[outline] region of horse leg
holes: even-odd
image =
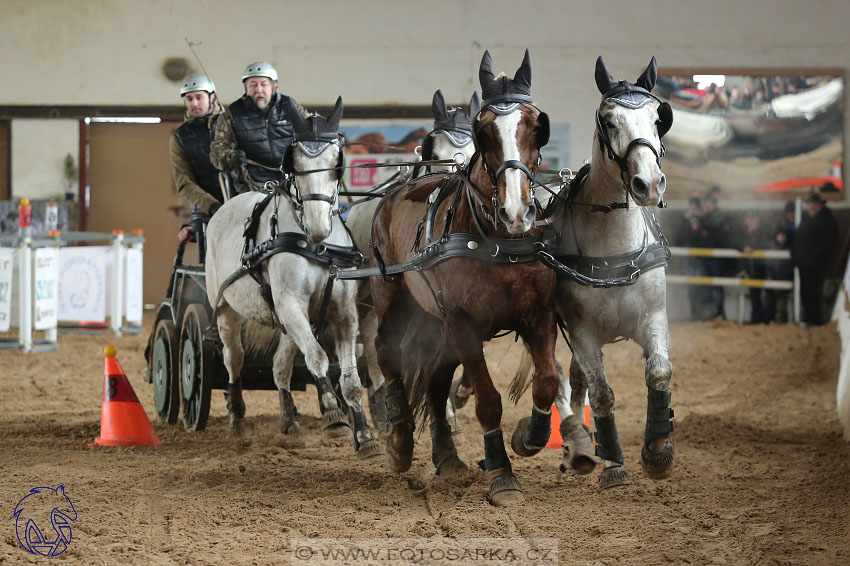
[[[280,405],[280,431],[284,435],[286,447],[303,447],[305,443],[298,418],[298,413],[291,393],[290,386],[294,359],[297,349],[296,345],[289,335],[281,333],[279,344],[273,359],[273,373],[275,383],[278,389]]]
[[[561,380],[558,396],[555,403],[563,417],[559,428],[563,441],[563,457],[560,467],[561,473],[570,468],[575,475],[586,475],[593,471],[598,462],[588,428],[583,421],[586,380],[574,357],[571,363],[570,376],[564,376],[559,363],[558,369]],[[570,398],[567,400],[567,386],[569,382]]]
[[[672,436],[673,424],[670,420],[673,416],[673,411],[669,406],[671,395],[669,391],[669,384],[672,373],[672,367],[667,350],[669,342],[666,315],[661,313],[648,325],[644,335],[646,339],[642,341],[646,358],[645,377],[648,390],[647,415],[644,442],[641,452],[641,463],[645,473],[652,479],[663,479],[669,477],[672,471],[674,460],[674,448]]]
[[[512,448],[516,454],[527,457],[535,455],[545,448],[551,435],[551,408],[558,392],[561,381],[555,366],[554,354],[556,334],[554,320],[551,320],[551,326],[545,318],[532,328],[521,333],[532,359],[535,368],[532,380],[532,394],[533,404],[531,417],[525,417],[518,422],[511,439]]]
[[[230,429],[233,434],[238,435],[244,434],[244,419],[246,408],[242,394],[242,387],[240,375],[244,359],[244,351],[240,336],[243,319],[223,299],[219,307],[216,320],[219,334],[222,344],[223,361],[229,377],[228,383],[225,395],[230,422]]]
[[[375,344],[378,328],[378,320],[374,309],[370,308],[360,319],[361,336],[364,346],[364,354],[371,383],[368,393],[369,410],[373,425],[379,435],[384,435],[388,432],[390,425],[386,413],[386,390],[384,377],[379,365]]]
[[[501,427],[502,407],[500,395],[494,386],[485,361],[482,343],[475,328],[475,324],[464,317],[454,316],[448,322],[450,344],[455,351],[469,376],[475,392],[475,404],[476,416],[484,433],[485,468],[490,477],[489,497],[492,504],[500,506],[524,500],[520,483],[512,471],[512,467],[506,451]]]
[[[599,484],[602,489],[607,489],[612,487],[629,485],[629,474],[623,465],[624,461],[614,417],[614,394],[607,381],[602,364],[602,354],[599,345],[592,339],[586,339],[580,335],[573,340],[574,362],[573,367],[578,366],[578,371],[584,376],[588,387],[591,407],[593,411],[597,445],[596,454],[602,459],[603,469],[600,475]]]
[[[432,460],[439,476],[452,476],[460,474],[466,471],[467,467],[459,457],[452,437],[453,432],[448,419],[448,414],[451,404],[448,400],[449,390],[454,372],[458,365],[458,361],[449,348],[445,346],[442,358],[428,370],[428,402],[431,421],[430,427],[432,442]]]
[[[350,430],[346,416],[339,406],[328,375],[329,362],[327,356],[314,336],[306,314],[306,300],[301,300],[288,292],[275,297],[279,320],[285,321],[286,329],[290,336],[304,356],[308,369],[315,379],[320,398],[320,409],[322,413],[321,425],[324,442],[335,445],[338,439],[347,436]]]
[[[333,307],[328,314],[331,321],[330,327],[333,332],[340,372],[339,384],[342,395],[351,412],[351,419],[354,427],[353,436],[354,447],[360,459],[374,458],[383,454],[380,444],[374,438],[368,425],[362,403],[362,385],[357,370],[356,349],[357,319],[355,287],[354,282],[340,283],[342,293],[338,299],[333,301]]]

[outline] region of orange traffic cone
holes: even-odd
[[[115,357],[118,350],[112,346],[107,346],[104,350],[105,358],[104,381],[100,436],[94,440],[94,445],[105,446],[158,446],[162,444],[151,424],[126,375]]]
[[[560,432],[561,418],[557,407],[553,404],[551,414],[551,429],[552,431],[546,447],[561,450],[563,443],[563,439]],[[588,393],[586,391],[583,410],[584,408],[584,423],[589,429],[590,425],[590,410]]]

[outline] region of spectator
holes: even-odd
[[[745,217],[745,229],[739,247],[744,253],[750,253],[756,250],[764,250],[772,246],[771,237],[764,232],[758,213],[750,210]],[[750,324],[769,323],[770,319],[767,315],[763,299],[763,287],[750,287],[749,292],[751,307]],[[766,270],[765,261],[761,259],[745,258],[743,267],[747,274],[748,278],[762,280],[766,278]]]
[[[765,289],[765,314],[769,321],[788,322],[788,302],[791,291],[776,289]],[[767,280],[784,281],[791,281],[793,277],[793,269],[790,259],[771,259],[765,261],[766,275]],[[780,228],[775,231],[773,238],[773,248],[779,250],[790,250],[788,235],[784,228]]]
[[[681,227],[678,233],[683,247],[703,247],[701,223],[701,210],[702,202],[701,198],[696,196],[689,199],[688,204],[688,211],[684,214]],[[703,311],[707,301],[706,287],[700,285],[688,285],[688,296],[691,316],[691,320],[701,320],[705,318]],[[690,275],[703,275],[707,272],[704,266],[705,258],[697,257],[688,257],[686,265],[686,273]]]
[[[729,223],[727,215],[717,208],[717,199],[715,195],[720,190],[713,186],[702,202],[702,211],[700,235],[701,247],[714,248],[730,248],[729,233]],[[711,286],[708,293],[707,306],[708,318],[713,319],[719,316],[725,319],[725,301],[724,290],[722,286]],[[710,257],[704,259],[705,275],[709,277],[721,277],[726,275],[726,263],[723,258]]]
[[[836,221],[819,193],[813,192],[807,200],[807,214],[804,215],[796,233],[792,249],[792,259],[795,267],[799,268],[801,301],[803,309],[803,321],[808,325],[819,325],[824,323],[821,303],[824,282],[831,253],[836,243],[837,233]]]

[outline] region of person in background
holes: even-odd
[[[808,325],[819,325],[824,323],[822,308],[822,293],[831,254],[835,246],[837,237],[837,225],[835,219],[818,192],[812,192],[807,201],[807,209],[795,235],[792,248],[792,258],[794,266],[798,268],[800,277],[800,290],[804,322]]]
[[[745,253],[750,253],[756,250],[764,250],[772,247],[771,236],[767,234],[761,225],[760,217],[757,211],[751,210],[745,215],[745,229],[738,247]],[[749,292],[751,311],[750,324],[770,323],[772,316],[768,316],[763,299],[764,288],[758,287],[750,287]],[[762,280],[766,279],[766,268],[764,259],[744,258],[743,266],[748,278]]]
[[[695,196],[689,199],[687,212],[683,215],[682,222],[678,235],[682,246],[695,248],[704,247],[704,242],[702,236],[701,220],[702,198]],[[702,320],[706,318],[703,312],[708,301],[707,287],[700,285],[688,285],[688,296],[691,320]],[[702,276],[708,272],[704,264],[707,258],[699,257],[687,257],[685,269],[688,275]]]
[[[730,248],[730,241],[729,220],[727,215],[717,208],[716,188],[712,188],[702,201],[702,210],[700,234],[701,247],[712,248]],[[719,317],[725,319],[725,294],[722,286],[710,286],[707,301],[707,316],[711,319]],[[710,257],[705,259],[704,266],[706,271],[705,275],[709,277],[721,277],[726,276],[727,262],[722,258]]]
[[[187,77],[179,91],[185,105],[185,121],[174,133],[169,142],[170,156],[173,180],[178,194],[195,209],[211,215],[220,207],[223,201],[217,170],[210,161],[211,132],[214,128],[219,113],[217,104],[214,84],[206,75],[197,74]],[[185,243],[192,235],[192,228],[188,225],[183,225],[178,233],[178,240]]]
[[[784,323],[788,322],[788,303],[790,295],[790,290],[774,289],[765,289],[765,314],[768,320]],[[782,281],[793,281],[793,267],[790,259],[770,259],[765,261],[766,275],[767,280]],[[775,232],[773,238],[773,249],[782,250],[790,250],[788,235],[785,230],[780,227]]]

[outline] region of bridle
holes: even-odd
[[[339,148],[339,157],[336,164],[344,162],[344,153],[342,137],[336,132],[321,133],[316,131],[314,126],[314,131],[308,134],[296,135],[286,153],[281,168],[285,178],[283,190],[283,194],[288,197],[293,214],[303,230],[304,203],[310,201],[318,201],[330,203],[329,218],[333,215],[334,206],[337,201],[341,186],[342,176],[341,170],[337,170],[336,177],[336,184],[332,195],[327,195],[320,193],[308,193],[302,194],[297,182],[297,177],[310,172],[298,172],[294,170],[294,151],[296,146],[310,158],[316,158],[334,144]]]

